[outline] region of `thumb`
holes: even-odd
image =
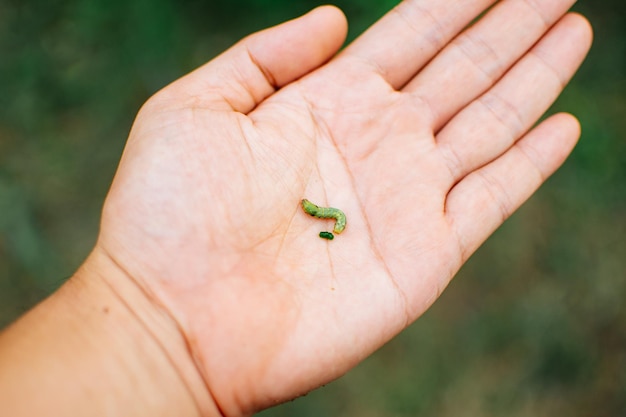
[[[345,40],[347,32],[347,22],[342,12],[334,6],[321,6],[300,17],[246,37],[211,61],[167,87],[170,93],[186,95],[194,100],[194,105],[210,107],[216,110],[227,110],[240,112],[245,114],[251,111],[261,102],[279,88],[303,76],[322,65],[337,52]]]

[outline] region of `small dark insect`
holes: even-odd
[[[330,232],[323,231],[319,233],[319,237],[322,238],[330,240],[332,240],[334,239],[334,235]]]
[[[303,210],[309,215],[324,219],[328,219],[332,218],[336,220],[336,222],[333,231],[338,234],[339,234],[345,229],[346,225],[346,217],[344,213],[340,210],[335,208],[329,207],[320,207],[314,204],[307,199],[303,199],[301,203]]]

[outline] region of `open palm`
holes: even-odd
[[[560,113],[530,130],[580,64],[590,44],[590,30],[582,17],[565,13],[573,0],[503,1],[467,30],[460,32],[494,0],[442,1],[405,1],[334,58],[345,37],[345,20],[339,11],[327,6],[295,20],[247,38],[208,64],[169,86],[149,100],[138,116],[106,204],[97,247],[125,271],[157,304],[177,321],[210,392],[225,415],[244,413],[299,395],[338,376],[403,329],[431,305],[469,255],[562,163],[580,134],[575,118]],[[342,209],[347,215],[347,229],[332,242],[318,238],[319,230],[332,230],[332,221],[310,218],[300,207],[301,198]]]

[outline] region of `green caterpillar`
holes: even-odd
[[[302,199],[301,203],[303,210],[309,215],[324,219],[335,219],[336,221],[333,231],[339,235],[346,227],[346,216],[341,210],[330,207],[319,207],[306,199]],[[322,232],[327,233],[323,237],[320,233],[320,237],[328,239],[333,239],[329,236],[334,236],[329,232]]]

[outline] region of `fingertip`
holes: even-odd
[[[571,113],[562,112],[556,114],[552,116],[553,122],[556,122],[562,125],[563,133],[568,137],[576,142],[577,142],[581,135],[582,128],[579,119]]]
[[[333,5],[323,5],[315,8],[300,18],[310,19],[309,29],[310,36],[317,40],[320,51],[326,60],[338,51],[344,43],[346,39],[348,31],[348,23],[347,18],[341,9]]]
[[[348,27],[348,21],[346,16],[342,10],[338,7],[334,5],[323,5],[315,8],[311,10],[308,14],[315,14],[324,21],[329,22],[329,26],[334,26],[338,31],[341,30],[344,34],[344,40],[347,35]]]
[[[589,51],[593,42],[593,27],[586,17],[579,13],[572,12],[567,14],[561,19],[561,23],[569,29],[572,38],[571,43],[573,45],[585,54]]]
[[[551,175],[568,157],[577,143],[581,132],[581,128],[580,123],[576,117],[568,113],[558,113],[548,118],[538,125],[523,138],[518,143],[519,148],[523,150],[526,155],[530,156],[534,164],[542,174],[544,179]]]
[[[292,20],[249,37],[249,49],[259,64],[263,65],[269,72],[275,81],[277,87],[281,87],[289,83],[322,65],[334,56],[344,43],[347,35],[347,19],[341,10],[334,6],[320,6],[301,16]]]
[[[587,18],[583,15],[575,12],[571,12],[566,15],[563,19],[570,27],[578,32],[578,35],[576,41],[579,45],[584,45],[586,50],[590,49],[593,42],[593,28],[591,24]]]

